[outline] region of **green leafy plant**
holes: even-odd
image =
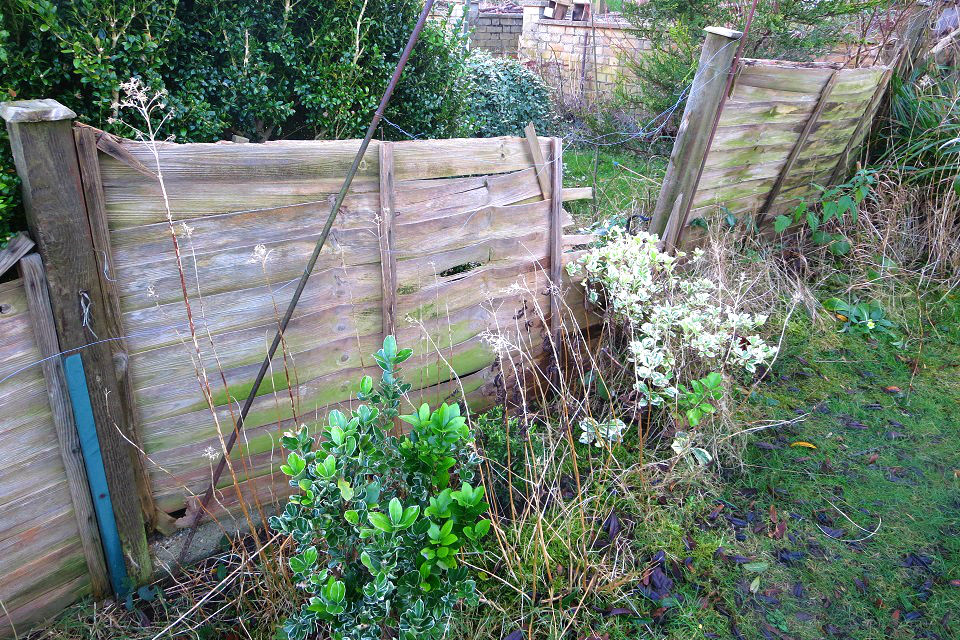
[[[608,447],[621,441],[628,426],[622,420],[615,418],[599,421],[591,417],[587,417],[580,421],[581,434],[578,441],[583,444],[592,444],[596,447]]]
[[[830,298],[824,302],[824,307],[835,315],[843,324],[840,331],[865,336],[880,334],[892,335],[893,323],[886,318],[885,312],[879,303],[875,301],[867,302],[856,302],[850,303],[838,298]]]
[[[723,375],[718,372],[711,372],[704,378],[697,380],[691,380],[689,389],[682,385],[678,385],[677,407],[685,414],[690,427],[697,427],[703,417],[716,412],[716,407],[709,402],[721,399],[723,392]]]
[[[859,207],[869,194],[876,181],[875,170],[861,169],[848,181],[840,185],[828,188],[818,185],[814,185],[820,192],[816,203],[811,206],[804,202],[797,206],[790,214],[778,216],[774,222],[774,231],[779,234],[796,225],[804,225],[810,232],[812,241],[817,245],[827,247],[834,255],[841,256],[847,255],[851,249],[850,242],[844,234],[836,229],[846,221],[848,214],[851,221],[855,223],[858,219]]]
[[[410,349],[398,350],[394,338],[388,335],[374,359],[383,371],[377,388],[370,377],[362,378],[358,397],[363,403],[349,415],[333,410],[318,442],[304,425],[296,434],[285,434],[281,443],[290,452],[282,470],[296,489],[281,515],[271,518],[271,528],[291,536],[298,550],[288,564],[307,599],[298,613],[289,618],[282,628],[290,640],[301,640],[315,633],[320,622],[328,625],[332,639],[357,640],[440,638],[454,606],[461,600],[476,604],[475,584],[457,557],[477,544],[490,529],[490,522],[481,518],[488,508],[483,487],[471,485],[479,459],[472,449],[471,435],[458,406],[444,404],[432,411],[425,403],[412,415],[399,416],[400,399],[411,387],[400,379],[400,365],[412,355]],[[408,436],[390,435],[397,416],[412,426]]]
[[[195,0],[188,2],[155,2],[144,0],[0,0],[0,88],[4,100],[55,98],[76,112],[80,120],[122,136],[129,132],[117,107],[120,84],[135,76],[153,91],[163,91],[169,119],[162,134],[181,142],[215,142],[236,133],[257,142],[272,139],[334,139],[361,136],[423,6],[420,0],[300,0],[296,2],[259,2],[255,0]],[[407,136],[448,137],[462,135],[467,94],[464,79],[467,51],[464,31],[440,19],[427,23],[386,113],[382,137],[395,139]],[[23,227],[22,208],[9,176],[13,163],[4,133],[0,133],[0,238]]]
[[[553,110],[550,90],[538,75],[516,60],[493,56],[483,50],[474,50],[467,61],[466,90],[470,97],[467,109],[466,135],[481,137],[491,137],[523,134],[523,129],[528,123],[533,122],[539,135],[549,135],[555,131],[557,122]]]

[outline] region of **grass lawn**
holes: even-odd
[[[960,638],[960,418],[960,297],[953,295],[910,333],[923,336],[901,351],[886,336],[875,341],[842,333],[797,313],[785,333],[782,353],[766,381],[742,390],[735,416],[738,429],[762,427],[751,435],[740,466],[666,486],[635,472],[640,449],[630,436],[614,450],[622,477],[600,479],[584,500],[602,500],[606,505],[590,513],[615,514],[623,530],[594,566],[606,567],[585,596],[586,577],[569,582],[565,568],[582,562],[568,548],[583,535],[576,520],[561,516],[562,508],[547,509],[541,520],[547,527],[546,545],[555,564],[550,582],[535,554],[523,570],[526,596],[501,588],[495,577],[481,580],[481,589],[504,613],[486,606],[450,637],[626,640],[636,638],[812,639]],[[577,444],[582,468],[598,464],[590,448]],[[532,528],[516,547],[536,546],[537,534]],[[582,603],[571,624],[567,615]]]
[[[588,228],[595,222],[615,217],[637,216],[649,217],[655,205],[661,182],[666,169],[667,158],[656,156],[645,157],[626,151],[600,147],[596,179],[596,203],[588,200],[571,202],[566,205],[579,227]],[[573,148],[564,151],[564,187],[585,187],[594,186],[594,150],[590,148]]]
[[[815,329],[802,319],[792,325],[772,380],[758,389],[745,410],[744,423],[764,418],[794,422],[756,435],[745,459],[745,474],[732,477],[712,500],[713,508],[695,525],[722,536],[726,554],[710,563],[719,581],[714,587],[746,637],[843,638],[959,638],[960,634],[960,423],[960,304],[955,296],[920,327],[923,340],[913,349],[900,351],[885,340],[873,345],[864,339]]]

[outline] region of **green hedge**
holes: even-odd
[[[475,137],[490,137],[508,135],[522,135],[523,129],[530,121],[534,123],[540,136],[555,133],[556,123],[550,90],[539,76],[516,60],[492,56],[484,51],[473,51],[467,63],[466,89],[469,95],[467,110],[469,127]]]
[[[153,89],[167,91],[166,103],[174,115],[162,133],[181,142],[216,141],[235,133],[257,141],[282,138],[350,138],[362,135],[423,5],[419,0],[299,0],[295,2],[252,0],[0,0],[0,89],[4,99],[55,98],[78,113],[80,120],[121,135],[130,135],[115,111],[118,84],[136,76]],[[464,133],[466,46],[459,29],[432,22],[424,32],[386,115],[397,127],[423,137],[449,137]],[[18,191],[7,141],[2,138],[0,147],[0,243],[23,223],[19,216]],[[383,137],[404,137],[397,128],[384,126]]]

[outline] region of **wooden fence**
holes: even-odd
[[[93,506],[61,364],[58,358],[43,359],[59,351],[40,257],[29,253],[34,243],[22,234],[0,252],[0,274],[17,264],[21,278],[0,284],[0,460],[0,581],[0,636],[10,635],[15,627],[21,631],[32,622],[53,614],[82,595],[104,596],[108,591],[107,576]]]
[[[713,216],[722,209],[741,219],[755,216],[759,226],[818,194],[815,184],[833,185],[847,178],[855,155],[870,130],[895,69],[901,70],[912,61],[927,31],[928,7],[910,18],[898,45],[891,53],[888,65],[848,69],[838,63],[804,63],[749,59],[737,60],[731,84],[728,80],[742,33],[725,29],[708,27],[699,67],[690,92],[651,225],[651,231],[661,234],[669,246],[677,245],[692,221]]]
[[[5,285],[1,293],[18,314],[3,316],[0,378],[23,369],[0,385],[0,457],[18,452],[33,478],[5,468],[0,477],[0,544],[18,546],[17,555],[0,554],[0,596],[12,615],[0,618],[0,635],[38,620],[84,594],[105,592],[104,564],[136,586],[152,575],[147,536],[152,530],[170,534],[190,521],[243,401],[360,141],[188,144],[127,141],[72,122],[74,114],[54,101],[29,101],[2,106],[23,186],[28,222],[49,281],[51,329],[56,343],[40,350],[29,338],[20,283]],[[535,355],[542,353],[545,335],[557,325],[559,303],[582,313],[582,297],[568,287],[560,294],[561,264],[575,255],[564,250],[582,237],[561,235],[570,220],[560,202],[591,196],[591,189],[563,189],[560,139],[538,139],[532,131],[524,138],[375,143],[369,148],[249,417],[232,457],[240,491],[225,473],[206,516],[221,519],[240,502],[280,503],[290,490],[281,473],[279,435],[302,423],[311,426],[333,407],[349,408],[361,376],[379,371],[371,358],[388,332],[416,353],[404,367],[414,403],[466,400],[476,410],[490,405],[502,380],[487,334],[505,331]],[[30,365],[45,355],[59,368],[62,351],[83,367],[73,372],[89,411],[68,429],[87,429],[99,446],[105,490],[93,496],[108,505],[100,568],[85,567],[80,538],[99,533],[93,518],[77,525],[57,451],[41,367]],[[30,438],[5,437],[29,417]],[[55,490],[58,498],[37,503],[39,493]]]

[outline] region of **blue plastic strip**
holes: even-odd
[[[107,481],[82,361],[80,354],[73,354],[66,357],[64,361],[66,378],[87,475],[111,584],[115,595],[120,599],[125,598],[129,590],[129,581]]]

